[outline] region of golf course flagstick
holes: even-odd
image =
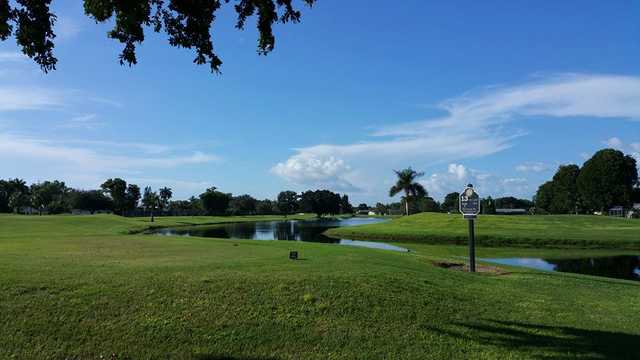
[[[463,218],[468,220],[469,238],[469,272],[476,272],[475,257],[475,220],[480,212],[480,196],[474,189],[472,184],[468,184],[464,191],[460,194],[459,201],[459,211],[463,214]]]

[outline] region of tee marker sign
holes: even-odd
[[[465,189],[460,195],[459,200],[459,209],[465,219],[475,219],[480,212],[480,197],[478,193],[474,190],[473,185],[469,184]]]
[[[476,272],[475,257],[475,231],[474,226],[475,220],[480,212],[480,196],[474,189],[472,184],[469,184],[460,195],[459,200],[459,209],[464,218],[468,220],[469,238],[469,272]]]

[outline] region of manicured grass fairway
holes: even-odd
[[[406,253],[322,244],[246,241],[125,234],[149,225],[146,219],[125,219],[113,216],[69,217],[32,217],[0,216],[0,359],[96,359],[101,357],[123,359],[412,359],[599,358],[637,359],[640,352],[640,285],[629,281],[514,269],[510,275],[492,276],[451,271],[432,266],[431,261],[464,254],[464,247],[411,244],[417,252]],[[159,219],[156,224],[178,222],[213,222],[213,218],[193,219]],[[303,259],[295,262],[287,259],[288,249],[298,249]],[[511,251],[480,249],[482,256]]]
[[[562,215],[556,216],[501,216],[481,215],[476,222],[476,236],[478,244],[488,246],[563,247],[629,249],[640,250],[640,220],[607,217]],[[396,218],[387,223],[376,224],[347,228],[332,229],[327,233],[332,236],[353,239],[394,241],[433,244],[466,244],[468,240],[467,220],[462,219],[460,214],[421,213],[407,217]]]

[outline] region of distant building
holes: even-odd
[[[18,213],[22,214],[29,215],[39,214],[46,215],[50,212],[47,211],[49,210],[44,208],[42,209],[35,208],[30,206],[25,206],[27,207],[21,207],[18,209]]]
[[[499,215],[527,215],[528,213],[529,212],[525,209],[502,209],[498,208],[497,210],[496,208],[496,214]]]
[[[608,214],[609,216],[618,217],[624,217],[625,215],[625,211],[623,207],[621,206],[614,206],[608,210]]]

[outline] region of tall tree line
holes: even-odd
[[[560,166],[551,180],[546,182],[539,187],[535,197],[536,208],[537,212],[556,214],[605,212],[613,206],[629,207],[634,203],[640,202],[640,187],[636,159],[617,150],[611,149],[604,149],[597,152],[580,167],[574,164]]]
[[[103,182],[98,190],[82,190],[70,188],[62,181],[47,181],[30,185],[21,179],[0,180],[0,213],[25,213],[54,214],[67,213],[78,210],[94,213],[98,211],[109,211],[121,216],[150,216],[151,220],[157,215],[265,215],[278,214],[289,215],[299,212],[315,213],[317,216],[343,214],[352,214],[354,211],[347,195],[335,193],[328,190],[316,190],[299,193],[292,191],[282,191],[275,200],[267,199],[259,200],[247,194],[234,196],[233,194],[221,191],[215,187],[209,188],[198,196],[193,196],[186,200],[172,200],[173,192],[171,188],[163,187],[155,190],[147,185],[142,192],[138,184],[132,184],[121,178],[110,178]]]

